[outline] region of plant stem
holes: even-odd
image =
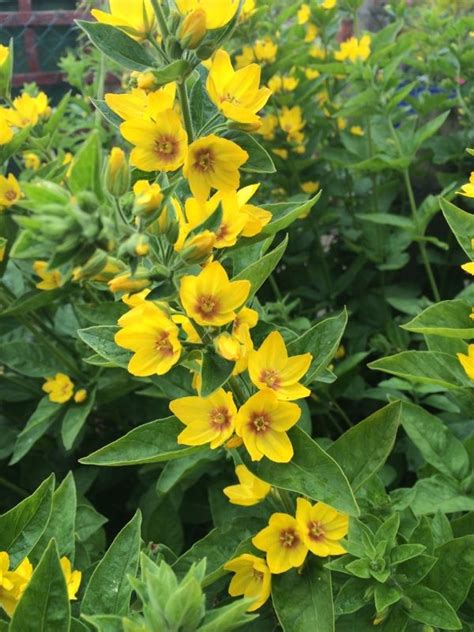
[[[105,75],[105,55],[101,52],[97,74],[97,86],[96,97],[98,101],[102,100],[104,95]],[[100,129],[102,122],[102,115],[100,111],[96,108],[95,117],[95,126]]]
[[[164,39],[169,35],[169,30],[167,25],[165,16],[161,7],[158,0],[151,0],[151,3],[158,22],[161,33]]]
[[[192,143],[194,139],[194,132],[187,89],[185,81],[181,82],[183,83],[178,83],[178,92],[186,131],[188,135],[188,142]]]

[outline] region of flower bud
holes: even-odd
[[[180,41],[183,48],[192,49],[197,48],[205,36],[207,31],[207,20],[205,11],[199,8],[187,14],[182,23],[179,32]]]
[[[150,184],[147,180],[139,180],[134,185],[133,189],[135,196],[133,211],[134,215],[144,215],[149,214],[157,210],[160,206],[163,200],[163,196],[160,185],[157,183]]]
[[[236,361],[240,359],[241,355],[241,345],[237,338],[229,333],[228,332],[224,332],[217,337],[214,342],[215,347],[218,354],[225,359],[231,361]]]
[[[133,86],[143,90],[148,91],[154,90],[157,87],[155,75],[150,71],[143,72],[133,71],[131,74],[131,82]]]
[[[187,240],[184,247],[180,253],[184,261],[188,263],[201,263],[207,260],[212,252],[216,239],[215,234],[207,230]]]
[[[10,98],[10,92],[11,82],[13,63],[12,47],[0,45],[0,97],[5,98]]]
[[[113,147],[110,153],[106,169],[105,182],[107,191],[114,197],[120,197],[129,191],[130,183],[130,172],[124,151],[121,148]]]
[[[102,250],[97,250],[88,261],[82,266],[77,270],[73,272],[73,276],[74,280],[78,280],[86,278],[90,278],[94,277],[100,273],[107,265],[108,257],[106,253]]]
[[[2,263],[4,261],[6,252],[7,245],[7,241],[4,237],[0,237],[0,263]]]
[[[144,289],[150,286],[151,282],[147,275],[148,271],[144,270],[140,272],[137,272],[134,276],[129,272],[116,276],[108,282],[109,289],[114,293],[121,292],[129,293],[130,292],[136,292]]]
[[[87,398],[87,393],[86,389],[79,389],[74,395],[74,399],[75,403],[80,404],[84,402]]]

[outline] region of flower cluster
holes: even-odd
[[[79,389],[74,392],[74,384],[70,377],[63,373],[58,373],[53,377],[48,377],[42,387],[43,391],[48,394],[48,397],[51,402],[61,404],[66,403],[73,398],[75,403],[79,404],[83,402],[87,399],[87,391],[82,388]]]
[[[32,577],[34,570],[33,566],[27,557],[14,569],[10,569],[10,558],[7,552],[4,551],[0,553],[0,605],[9,617],[12,616]],[[63,573],[67,589],[69,600],[75,600],[80,586],[82,577],[82,573],[77,570],[73,570],[70,560],[66,557],[61,557],[60,563]]]

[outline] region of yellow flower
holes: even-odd
[[[7,144],[13,139],[14,133],[10,125],[4,110],[0,109],[0,146]]]
[[[305,123],[300,106],[296,106],[289,108],[285,106],[282,109],[279,116],[279,123],[281,128],[287,135],[288,141],[294,140],[299,141],[301,138],[301,130],[305,127]]]
[[[255,600],[246,611],[252,612],[260,608],[268,599],[271,593],[271,574],[270,570],[264,561],[256,556],[248,554],[243,554],[238,557],[228,562],[224,565],[224,569],[235,573],[229,585],[229,594],[234,597],[242,595],[246,598]]]
[[[270,492],[272,486],[251,473],[245,465],[241,464],[236,466],[235,472],[240,484],[229,486],[224,488],[223,492],[229,499],[232,504],[244,506],[252,506],[263,501]]]
[[[33,171],[37,171],[41,165],[41,159],[35,154],[31,152],[25,152],[23,155],[23,161],[26,169],[29,169]]]
[[[467,263],[462,265],[461,268],[462,269],[469,274],[474,275],[474,262],[469,262]]]
[[[150,0],[135,0],[131,3],[130,0],[109,0],[110,4],[110,14],[94,8],[91,13],[96,20],[102,23],[118,27],[131,36],[138,39],[144,39],[154,30],[155,24],[155,15]]]
[[[254,385],[261,389],[271,389],[280,400],[294,400],[310,396],[310,390],[298,382],[308,370],[313,356],[309,353],[289,357],[282,336],[277,330],[269,334],[258,350],[250,353],[249,360],[249,375]]]
[[[51,112],[51,108],[49,104],[48,96],[44,92],[41,92],[34,98],[39,117],[45,117],[49,116]]]
[[[310,195],[315,193],[319,190],[320,186],[319,182],[315,181],[308,181],[300,185],[303,192],[310,194]]]
[[[23,94],[15,98],[13,102],[13,108],[9,110],[7,115],[10,122],[14,127],[23,128],[32,125],[36,125],[39,119],[38,104],[35,98],[24,92]]]
[[[316,45],[313,45],[310,50],[309,52],[311,57],[318,59],[325,59],[326,55],[326,53],[324,49]]]
[[[236,56],[235,60],[236,62],[236,68],[239,69],[244,67],[250,64],[255,61],[255,56],[252,47],[248,46],[243,46],[241,54]]]
[[[339,51],[335,51],[335,60],[342,61],[348,60],[353,63],[359,60],[364,61],[370,56],[371,48],[371,38],[369,35],[365,35],[359,41],[355,36],[341,43]]]
[[[271,91],[274,95],[275,94],[281,91],[283,86],[283,81],[281,76],[277,74],[273,75],[268,82],[268,87]]]
[[[457,193],[466,197],[473,198],[474,198],[474,171],[470,173],[470,178],[468,183],[461,186],[461,190],[457,192]]]
[[[182,174],[188,179],[192,194],[199,200],[206,200],[212,188],[222,191],[228,191],[237,189],[240,182],[239,168],[248,160],[248,153],[240,148],[237,144],[229,140],[221,138],[215,135],[209,135],[193,142],[189,147]]]
[[[151,183],[146,180],[139,180],[134,184],[133,191],[135,195],[135,206],[140,210],[146,213],[151,213],[159,208],[163,200],[163,196],[160,185],[156,183]]]
[[[287,149],[283,148],[275,148],[277,149],[272,149],[272,152],[284,160],[286,160],[287,159],[289,154]]]
[[[233,325],[233,334],[238,337],[239,337],[244,327],[251,329],[257,325],[259,317],[257,311],[251,308],[243,307],[237,314],[234,320]]]
[[[13,570],[9,571],[10,563],[10,559],[8,553],[4,551],[0,553],[0,605],[9,617],[11,617],[27,586],[33,573],[33,568],[27,557]]]
[[[270,518],[268,526],[259,532],[251,541],[257,549],[266,552],[266,560],[271,573],[276,574],[283,573],[294,567],[300,567],[303,563],[307,555],[308,551],[303,541],[303,534],[295,518],[285,513],[274,513]]]
[[[201,7],[187,14],[182,23],[178,33],[181,44],[183,48],[193,49],[197,48],[204,38],[207,31],[207,16],[205,11]]]
[[[207,90],[211,99],[224,116],[234,121],[253,126],[258,126],[261,118],[256,114],[265,106],[272,92],[267,88],[260,88],[261,68],[255,63],[234,72],[229,55],[225,50],[219,49],[214,56],[207,81]]]
[[[115,341],[117,345],[135,352],[128,365],[128,371],[133,375],[140,377],[146,377],[154,375],[162,375],[168,372],[179,360],[182,348],[178,338],[179,330],[175,323],[158,307],[152,303],[144,301],[120,318],[118,324],[122,329],[115,334]]]
[[[241,21],[245,21],[248,19],[255,13],[256,9],[256,4],[255,0],[245,0],[243,6],[241,16]]]
[[[61,287],[62,281],[61,273],[57,270],[48,270],[48,263],[45,261],[38,261],[33,262],[33,270],[35,274],[41,278],[40,282],[36,283],[36,288],[47,291],[56,289]]]
[[[292,76],[284,76],[282,80],[283,90],[287,92],[291,92],[295,90],[297,87],[299,83],[299,81],[296,77]]]
[[[148,93],[153,90],[156,86],[156,80],[155,76],[152,72],[148,71],[144,72],[132,71],[131,76],[133,83],[138,89],[143,90]]]
[[[272,114],[264,116],[261,120],[261,126],[258,131],[262,135],[265,140],[273,140],[275,137],[275,131],[278,125],[278,117]]]
[[[211,262],[196,276],[186,276],[181,279],[180,294],[180,299],[187,315],[197,323],[204,326],[222,326],[234,320],[236,316],[236,312],[246,301],[250,292],[250,282],[246,280],[230,281],[226,271],[219,262]]]
[[[177,324],[181,325],[183,330],[186,335],[186,342],[193,344],[202,344],[201,338],[197,332],[190,319],[183,315],[178,314],[172,316],[172,320]]]
[[[306,43],[314,41],[318,34],[318,29],[316,25],[311,23],[309,24],[308,24],[306,28],[306,32],[304,40]]]
[[[303,535],[303,541],[305,546],[314,554],[321,557],[326,557],[332,555],[340,555],[347,552],[338,541],[347,536],[349,525],[349,520],[348,516],[339,512],[326,504],[319,502],[313,505],[304,498],[297,498],[296,520]]]
[[[187,135],[181,123],[180,118],[177,113],[170,109],[156,114],[153,120],[139,119],[130,119],[120,125],[120,130],[125,139],[135,145],[130,156],[130,163],[134,166],[145,171],[174,171],[183,165],[187,150]]]
[[[179,444],[195,446],[209,444],[212,450],[224,444],[234,432],[234,423],[237,410],[233,400],[232,393],[226,392],[221,388],[208,397],[200,397],[194,396],[186,397],[171,401],[169,406],[171,411],[186,427],[177,438]]]
[[[5,64],[8,59],[10,54],[10,50],[8,46],[0,45],[0,67],[1,67]]]
[[[297,20],[299,25],[303,25],[307,23],[311,16],[311,11],[310,7],[306,4],[302,4],[300,8],[297,13]]]
[[[459,353],[457,355],[459,361],[463,367],[465,372],[470,379],[474,381],[474,344],[470,344],[468,347],[468,355]]]
[[[68,375],[62,373],[58,373],[53,377],[47,378],[41,389],[49,395],[49,400],[52,402],[61,404],[67,402],[72,398],[74,389],[74,384]]]
[[[128,93],[107,93],[104,98],[108,106],[114,112],[124,120],[142,118],[153,120],[156,115],[168,110],[173,109],[176,96],[176,83],[172,82],[152,92],[147,92],[143,89],[138,88],[134,88]]]
[[[330,10],[334,8],[336,5],[336,0],[324,0],[321,5],[322,8],[326,10]]]
[[[80,389],[74,393],[74,399],[75,403],[80,404],[87,400],[87,390],[85,389]]]
[[[319,77],[320,76],[320,72],[317,70],[309,68],[306,68],[305,71],[305,75],[308,80],[313,80]]]
[[[272,39],[268,37],[263,39],[257,40],[254,45],[253,51],[256,59],[261,62],[265,62],[272,63],[275,61],[278,50],[278,46],[271,40]]]
[[[239,6],[239,0],[175,0],[178,9],[183,16],[198,9],[202,9],[206,15],[206,25],[208,29],[217,29],[226,25],[235,15]]]
[[[290,428],[296,424],[301,415],[301,410],[297,404],[279,401],[273,391],[267,390],[256,393],[240,408],[236,420],[236,432],[241,437],[250,456],[253,461],[259,461],[265,456],[274,462],[283,463],[289,462],[293,455],[293,448],[291,442],[286,433]]]
[[[337,117],[337,125],[339,130],[342,131],[347,127],[347,119],[343,117]]]
[[[72,570],[72,566],[70,560],[66,557],[62,557],[60,560],[60,564],[63,572],[67,588],[69,600],[75,600],[77,599],[76,595],[81,583],[82,575],[80,571],[76,570]]]
[[[21,198],[21,190],[18,182],[13,174],[10,174],[6,177],[0,174],[0,212],[13,205]]]
[[[364,136],[364,132],[365,133],[362,127],[360,126],[351,126],[350,131],[351,134],[357,136]]]
[[[105,183],[107,191],[114,197],[120,197],[129,191],[130,183],[130,171],[125,153],[120,147],[112,147],[109,156],[106,167],[105,176]]]

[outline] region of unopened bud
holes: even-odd
[[[214,342],[215,347],[218,354],[225,359],[231,361],[236,361],[240,359],[241,355],[241,345],[236,337],[227,332],[224,332],[217,337]]]
[[[160,185],[157,183],[150,184],[147,180],[139,180],[134,185],[133,189],[135,196],[133,211],[134,215],[140,215],[149,214],[159,209],[163,200],[163,196]]]
[[[204,231],[187,240],[183,249],[180,254],[185,262],[189,263],[201,263],[207,260],[212,252],[216,239],[215,234],[210,231]]]
[[[74,399],[75,403],[80,404],[84,402],[87,398],[87,393],[86,389],[79,389],[74,395]]]
[[[179,37],[183,48],[192,49],[197,48],[204,38],[207,31],[207,20],[205,11],[199,8],[187,14],[182,23],[179,33]]]
[[[110,153],[106,169],[105,182],[107,191],[114,197],[120,197],[129,191],[130,183],[130,172],[124,151],[121,148],[113,147]]]
[[[154,75],[151,71],[147,71],[143,72],[133,71],[131,74],[131,82],[133,86],[146,91],[151,91],[157,87],[156,80]]]
[[[147,275],[148,271],[143,271],[135,274],[134,276],[129,272],[116,276],[108,282],[109,289],[113,292],[123,292],[127,293],[140,291],[150,286],[151,282]]]
[[[10,92],[11,82],[13,63],[13,58],[11,46],[6,46],[0,45],[0,97],[5,98],[10,98]]]

